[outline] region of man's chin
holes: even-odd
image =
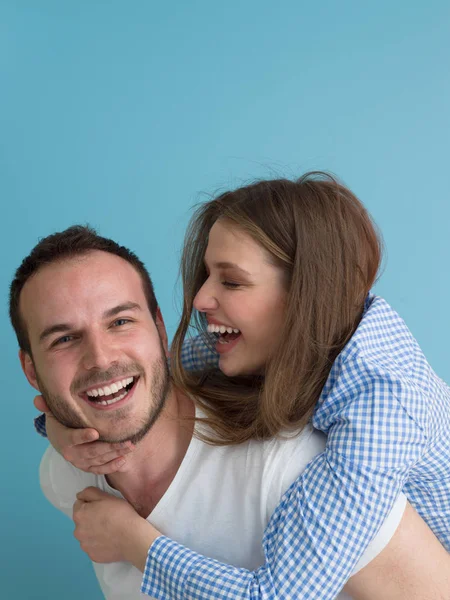
[[[150,415],[147,421],[132,425],[126,416],[116,417],[116,422],[108,424],[105,428],[105,423],[96,423],[97,419],[95,419],[91,422],[86,421],[74,415],[67,416],[56,410],[55,418],[64,426],[73,429],[94,429],[99,433],[99,437],[97,441],[113,444],[128,442],[135,444],[141,441],[150,430],[159,414],[159,410]]]
[[[113,433],[103,433],[99,431],[99,437],[97,441],[113,444],[117,444],[121,443],[130,442],[136,444],[142,440],[148,432],[148,428],[144,431],[132,432],[126,432],[122,434],[117,432]]]
[[[97,428],[99,435],[98,441],[114,444],[129,442],[135,445],[141,441],[148,433],[152,427],[159,413],[151,416],[143,425],[141,422],[140,426],[132,428],[128,427],[115,427],[114,430],[105,431],[104,428]]]

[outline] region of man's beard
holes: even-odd
[[[170,377],[167,362],[163,353],[154,363],[150,388],[149,409],[147,414],[139,418],[140,423],[137,424],[133,431],[120,435],[115,436],[110,433],[105,434],[100,431],[99,441],[114,443],[129,441],[135,444],[142,440],[149,431],[163,410],[170,387]],[[91,427],[59,396],[49,392],[36,372],[36,377],[42,395],[53,415],[61,424],[67,427],[77,429]],[[84,386],[89,387],[90,383],[88,379],[91,379],[92,385],[100,384],[122,375],[127,376],[130,372],[143,374],[143,369],[136,363],[125,365],[118,365],[101,374],[97,373],[83,379]],[[114,411],[101,413],[106,417],[105,421],[109,424],[110,428],[116,424],[120,427],[127,421],[128,406]],[[74,387],[81,389],[80,381]]]

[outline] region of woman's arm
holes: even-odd
[[[315,413],[314,426],[328,434],[326,451],[314,459],[287,492],[276,509],[266,530],[263,542],[266,563],[254,572],[234,568],[203,557],[164,537],[157,538],[150,548],[142,586],[142,592],[160,599],[169,597],[174,600],[203,600],[209,596],[219,600],[234,598],[257,600],[272,600],[282,598],[295,598],[299,600],[332,600],[344,586],[362,555],[389,513],[410,472],[427,449],[427,440],[423,432],[392,391],[395,387],[376,370],[366,373],[367,366],[354,363],[336,385],[336,394]],[[417,396],[403,397],[404,404],[411,406]]]
[[[450,555],[441,544],[426,524],[412,507],[408,503],[402,519],[390,542],[369,564],[349,579],[344,588],[345,593],[350,595],[353,600],[450,600]],[[183,598],[187,600],[207,600],[212,597],[221,599],[230,598],[242,600],[263,598],[280,599],[329,598],[325,588],[312,597],[307,584],[303,589],[293,584],[295,566],[286,567],[285,575],[287,586],[283,586],[280,577],[276,590],[266,577],[267,569],[263,567],[253,572],[225,565],[211,559],[206,559],[209,568],[214,567],[216,573],[225,589],[217,596],[215,590],[210,597],[209,585],[210,579],[206,571],[204,581],[194,591],[191,586],[183,592],[178,591],[176,566],[185,568],[184,562],[174,561],[172,556],[164,569],[167,580],[166,589],[177,590],[176,594],[168,596],[161,588],[155,597],[159,600],[167,598]],[[158,552],[161,556],[161,548],[169,558],[173,552],[178,553],[183,547],[164,537],[156,537],[148,552],[150,557],[154,546],[159,546]],[[141,591],[153,597],[154,591],[155,565],[154,561],[147,561],[144,581]],[[182,558],[187,561],[186,567],[197,571],[203,563],[204,558],[189,551]],[[309,577],[314,579],[314,573],[310,568]],[[236,586],[236,582],[242,582],[241,586]],[[331,567],[331,558],[327,567]],[[135,564],[140,569],[140,562]]]
[[[450,556],[415,510],[407,503],[400,522],[387,545],[369,563],[349,579],[343,590],[356,600],[450,600]],[[140,517],[127,502],[109,495],[96,488],[88,488],[78,494],[73,515],[76,526],[74,534],[79,541],[82,549],[96,562],[106,562],[127,561],[143,572],[148,549],[161,534],[146,520]],[[200,593],[199,597],[206,599],[212,597],[205,591],[204,595]],[[391,534],[390,525],[384,534]],[[398,505],[403,512],[404,501]],[[301,591],[295,598],[303,598]],[[232,596],[240,599],[246,596]]]

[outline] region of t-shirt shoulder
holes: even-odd
[[[325,450],[326,442],[326,436],[309,425],[297,433],[289,432],[283,432],[275,438],[264,443],[264,478],[267,495],[266,505],[268,517],[270,517],[284,494],[291,485],[304,471],[311,461]]]
[[[98,487],[98,477],[93,474],[83,472],[76,468],[68,462],[50,445],[44,454],[40,464],[40,482],[43,493],[52,504],[71,518],[73,513],[73,505],[76,500],[76,494],[89,486],[94,486]]]

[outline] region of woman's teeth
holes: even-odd
[[[236,339],[242,334],[239,329],[223,325],[215,324],[208,324],[207,329],[208,333],[218,334],[218,338],[217,340],[219,344],[228,344]]]
[[[231,334],[232,333],[240,333],[240,330],[223,325],[212,324],[208,324],[207,329],[208,333],[217,333],[222,334],[227,333]]]

